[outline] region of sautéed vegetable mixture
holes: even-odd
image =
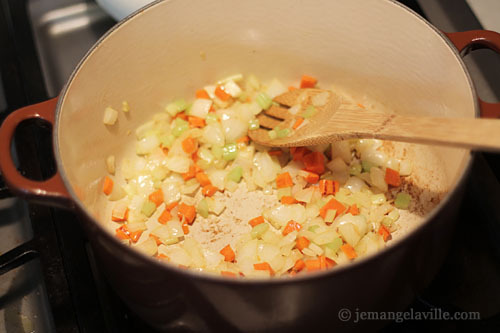
[[[175,100],[135,131],[136,143],[134,154],[118,162],[113,155],[105,159],[109,175],[104,176],[103,191],[109,200],[110,210],[109,223],[113,224],[117,238],[145,254],[181,267],[232,277],[255,277],[288,276],[323,270],[347,263],[382,249],[397,227],[401,210],[408,209],[413,196],[399,188],[412,169],[410,162],[393,158],[382,150],[383,142],[376,140],[349,140],[322,146],[273,149],[257,145],[248,138],[247,132],[260,126],[255,116],[272,105],[274,97],[295,87],[286,87],[277,79],[263,85],[255,76],[234,75],[196,91],[193,101]],[[104,111],[104,124],[112,127],[119,111],[109,107]],[[295,129],[305,121],[311,110],[299,110],[297,105]],[[316,78],[303,75],[300,88],[317,87]],[[276,129],[271,135],[281,136],[290,134],[289,129]],[[121,112],[133,112],[127,102],[123,102]],[[366,108],[345,99],[353,107]]]

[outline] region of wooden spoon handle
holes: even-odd
[[[485,151],[496,151],[500,150],[500,120],[490,119],[444,118],[412,117],[396,116],[391,118],[379,131],[375,136],[380,139],[403,141],[416,143],[442,145],[475,149]]]
[[[340,115],[343,121],[349,122],[351,128],[356,128],[352,121],[358,122],[360,136],[376,138],[376,139],[400,141],[426,144],[458,147],[488,151],[500,151],[500,120],[494,119],[460,118],[412,117],[406,116],[375,113],[370,111],[363,110],[356,112],[351,111],[347,114]]]

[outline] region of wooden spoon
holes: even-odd
[[[260,125],[260,129],[249,131],[249,137],[257,143],[267,146],[280,147],[308,146],[324,144],[339,140],[358,138],[368,138],[426,144],[458,147],[489,151],[500,151],[500,120],[493,119],[420,117],[392,114],[356,107],[342,105],[341,98],[330,91],[318,89],[297,89],[285,93],[273,99],[282,106],[274,105],[257,115]],[[292,128],[298,119],[307,110],[313,115],[307,119],[295,130],[291,130],[287,137],[271,139],[268,131],[279,127],[279,129]]]

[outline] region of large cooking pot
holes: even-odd
[[[409,9],[392,0],[317,0],[231,1],[173,0],[157,2],[134,14],[110,30],[87,54],[74,71],[59,98],[18,110],[6,119],[0,130],[0,168],[12,191],[28,199],[76,210],[84,217],[81,221],[101,266],[112,285],[130,308],[156,328],[165,328],[187,306],[196,310],[203,321],[202,329],[218,327],[218,331],[237,330],[254,331],[258,330],[313,329],[328,324],[330,328],[361,328],[374,322],[353,323],[355,311],[403,310],[419,291],[429,283],[440,266],[448,250],[454,222],[471,160],[470,151],[460,149],[435,148],[448,179],[448,195],[414,232],[374,256],[334,270],[288,279],[258,280],[231,279],[189,271],[158,262],[123,245],[103,227],[100,182],[105,172],[105,158],[112,153],[117,159],[132,139],[125,133],[141,124],[173,98],[190,96],[195,89],[218,78],[235,73],[253,73],[264,80],[276,77],[288,82],[305,73],[317,75],[324,87],[331,83],[343,87],[357,97],[368,96],[403,114],[421,114],[449,117],[497,116],[500,106],[480,101],[459,53],[473,46],[484,46],[500,51],[500,35],[494,32],[480,31],[444,34]],[[19,123],[27,118],[42,118],[53,125],[54,151],[59,173],[47,181],[38,182],[25,179],[15,169],[9,149],[14,130]],[[110,105],[119,106],[123,100],[129,101],[132,110],[128,117],[121,113],[117,124],[109,129],[102,124],[103,109]],[[342,315],[338,315],[342,307],[353,312],[351,320]]]

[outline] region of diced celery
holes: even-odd
[[[336,237],[332,242],[325,244],[325,248],[326,247],[330,249],[334,252],[336,252],[339,250],[343,243],[342,239],[340,237]]]
[[[237,157],[238,149],[236,144],[234,143],[229,143],[231,144],[226,144],[222,149],[222,156],[224,160],[228,161],[233,160]]]
[[[359,163],[355,163],[350,166],[350,175],[357,176],[361,174],[362,169],[362,165]]]
[[[277,190],[277,194],[279,201],[284,196],[292,196],[292,187],[284,187],[286,188],[281,188]]]
[[[301,116],[305,119],[306,119],[310,118],[316,114],[317,112],[316,108],[313,105],[309,105],[304,112],[302,112]]]
[[[312,225],[314,226],[310,226],[308,229],[308,231],[315,233],[316,231],[319,227],[319,225]]]
[[[159,137],[160,143],[161,143],[163,147],[167,147],[170,148],[175,140],[175,136],[171,134],[165,134]]]
[[[277,138],[277,134],[275,130],[270,130],[268,133],[270,139],[273,140]]]
[[[215,159],[220,160],[222,157],[223,151],[223,147],[215,145],[211,147],[211,150],[213,155]]]
[[[187,105],[184,99],[179,99],[167,105],[166,110],[171,116],[175,116],[177,113],[181,112],[187,108]]]
[[[208,113],[205,119],[206,123],[209,124],[217,124],[218,122],[218,118],[217,114],[213,113]]]
[[[266,93],[262,92],[258,94],[256,98],[256,101],[262,109],[266,110],[267,109],[272,105],[272,100]]]
[[[365,172],[369,172],[371,168],[375,166],[374,164],[368,161],[363,160],[361,161],[362,171]]]
[[[249,130],[255,130],[259,128],[260,127],[258,119],[253,119],[249,121]]]
[[[144,202],[144,203],[141,210],[141,213],[148,217],[151,217],[156,210],[156,204],[153,202],[148,200]]]
[[[394,223],[394,220],[387,216],[385,216],[382,220],[381,222],[384,226],[389,227]]]
[[[290,133],[290,129],[287,128],[283,129],[279,129],[275,128],[276,133],[277,137],[278,138],[282,138],[287,137]]]
[[[182,133],[189,129],[189,123],[186,121],[180,118],[176,118],[175,120],[174,127],[172,130],[172,133],[175,137],[179,137]]]
[[[266,232],[269,228],[269,224],[267,223],[261,223],[252,228],[251,233],[252,240],[253,239],[255,239],[259,237]]]
[[[196,209],[198,214],[200,214],[202,217],[207,218],[209,213],[209,206],[207,201],[204,197],[198,204]]]
[[[409,205],[411,201],[411,197],[409,194],[402,192],[400,193],[398,193],[395,199],[394,203],[397,208],[402,209],[408,209]]]
[[[227,178],[227,179],[232,181],[238,183],[241,181],[243,170],[241,166],[237,166],[234,168],[228,173]]]

